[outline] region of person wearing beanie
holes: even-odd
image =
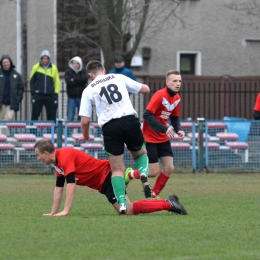
[[[48,50],[44,50],[40,56],[40,61],[34,65],[31,71],[30,78],[30,83],[32,102],[32,111],[31,120],[38,120],[39,117],[42,111],[42,107],[45,106],[46,111],[47,115],[47,120],[51,120],[56,121],[56,117],[58,105],[58,95],[60,91],[60,80],[58,70],[56,66],[51,62],[50,54]]]
[[[0,62],[0,116],[0,120],[14,120],[14,116],[15,112],[19,111],[19,106],[23,98],[24,87],[22,77],[18,72],[14,69],[15,67],[9,55],[2,55]]]
[[[75,115],[77,109],[77,115],[78,115],[82,93],[86,86],[89,77],[86,71],[83,67],[82,60],[79,56],[77,56],[73,58],[68,62],[69,67],[65,72],[65,80],[67,88],[67,94],[68,98],[67,105],[67,120],[70,121],[74,121]],[[77,116],[77,120],[81,120],[79,116]]]
[[[109,73],[114,74],[122,74],[136,81],[136,78],[131,70],[125,67],[125,62],[123,57],[121,56],[117,56],[115,59],[115,67],[114,69],[109,71]]]

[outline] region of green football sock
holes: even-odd
[[[119,176],[114,176],[116,177],[112,177],[111,180],[114,192],[116,197],[119,204],[124,203],[126,205],[125,187],[125,182],[123,177]]]
[[[145,174],[147,176],[148,176],[149,170],[149,165],[148,158],[146,154],[142,154],[144,155],[139,156],[135,161],[138,171],[139,169],[140,175]]]

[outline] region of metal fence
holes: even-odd
[[[209,120],[221,120],[225,117],[241,117],[249,120],[252,119],[252,114],[257,95],[260,90],[260,77],[254,77],[250,76],[246,77],[237,77],[225,76],[219,77],[197,76],[182,75],[182,84],[180,94],[182,99],[181,112],[181,119],[184,120],[188,118],[195,120],[200,117],[203,117]],[[164,76],[150,76],[145,78],[145,82],[151,87],[151,93],[145,100],[145,105],[147,104],[154,92],[164,87],[165,85],[165,80]]]
[[[174,157],[175,172],[199,172],[203,171],[210,172],[259,172],[260,155],[258,151],[260,140],[259,132],[260,128],[260,122],[236,118],[227,117],[225,120],[208,120],[200,119],[197,121],[181,121],[181,126],[186,135],[183,141],[177,135],[170,140]],[[90,140],[83,142],[79,142],[79,136],[82,134],[80,122],[70,122],[58,120],[57,125],[50,121],[0,121],[0,169],[1,173],[52,173],[52,167],[43,165],[42,163],[38,162],[33,148],[35,143],[42,138],[48,138],[58,147],[70,147],[84,151],[97,158],[106,160],[107,156],[103,147],[103,143],[102,132],[97,123],[93,121],[90,127],[91,132]],[[136,167],[131,157],[129,152],[126,148],[124,158],[126,167]]]
[[[225,119],[221,121],[206,120],[205,124],[203,140],[203,154],[202,159],[198,158],[198,170],[203,170],[203,167],[206,171],[215,172],[259,172],[260,160],[258,149],[260,142],[260,137],[259,133],[260,127],[260,121],[246,120],[242,118],[229,117],[225,117]]]
[[[29,82],[28,81],[25,85],[25,89],[22,103],[21,104],[20,109],[15,115],[15,120],[30,120],[31,118],[31,95],[29,86]],[[63,75],[59,78],[61,79],[60,92],[58,96],[58,105],[57,118],[61,118],[65,120],[67,120],[67,94],[66,85]],[[140,117],[142,120],[142,116],[144,109],[144,98],[142,94],[138,94],[134,95],[130,95],[130,98],[134,107],[138,113],[141,117]],[[40,121],[46,120],[46,112],[45,107],[43,107],[42,112],[39,119]],[[97,121],[97,118],[95,108],[93,110],[92,117],[92,121]],[[75,120],[77,120],[77,116],[75,116]]]
[[[195,76],[189,76],[185,75],[182,76],[183,82],[180,93],[182,99],[181,112],[180,118],[183,120],[190,118],[196,121],[196,118],[203,117],[209,120],[223,120],[224,116],[231,117],[241,117],[249,120],[252,119],[252,113],[256,98],[257,95],[260,90],[260,77],[238,77],[234,78],[229,76],[217,77]],[[144,97],[143,95],[139,94],[129,96],[141,120],[144,110],[152,95],[158,90],[165,86],[165,80],[164,76],[139,76],[138,80],[149,85],[151,90],[150,94]],[[25,89],[24,98],[21,105],[20,111],[16,113],[16,120],[31,120],[31,96],[29,87],[29,83],[27,81]],[[59,94],[58,113],[58,118],[67,119],[67,102],[66,85],[63,77],[63,73],[61,73],[61,90]],[[46,116],[45,109],[43,109],[40,120],[46,120]],[[97,120],[94,110],[92,118],[93,122]]]
[[[240,77],[234,78],[227,76],[221,77],[183,76],[183,84],[180,92],[182,99],[181,111],[182,127],[187,135],[183,141],[176,137],[171,140],[174,157],[175,171],[180,172],[210,171],[211,172],[232,171],[257,172],[259,167],[259,156],[257,150],[260,144],[259,132],[260,128],[260,122],[251,120],[255,101],[260,88],[260,77]],[[20,111],[16,115],[16,120],[13,125],[8,126],[6,121],[0,122],[0,167],[2,171],[22,171],[38,172],[38,168],[43,171],[52,169],[37,162],[32,147],[35,142],[45,134],[55,142],[57,142],[57,125],[53,122],[46,122],[46,114],[44,109],[39,121],[29,121],[31,112],[30,91],[27,85]],[[64,119],[62,132],[63,136],[61,142],[63,146],[69,146],[83,150],[99,158],[106,158],[103,148],[103,140],[101,136],[101,131],[95,122],[97,121],[95,111],[93,111],[91,130],[93,138],[84,145],[78,142],[76,136],[81,132],[79,122],[66,122],[67,104],[66,84],[61,76],[61,90],[59,96],[58,118]],[[133,104],[138,113],[141,121],[144,109],[152,94],[165,86],[165,80],[163,76],[144,76],[140,81],[149,85],[151,89],[150,95],[144,98],[142,94],[130,96]],[[17,134],[33,134],[36,139],[28,140],[17,140]],[[126,166],[135,167],[127,149],[125,155]],[[95,150],[87,146],[88,143],[97,145]],[[197,122],[197,118],[207,119]],[[187,122],[187,118],[192,119]]]
[[[20,110],[15,114],[15,120],[30,120],[31,118],[31,96],[29,82],[25,82],[25,89],[22,102],[20,106]],[[66,119],[67,115],[67,100],[66,85],[63,77],[60,77],[61,83],[60,88],[60,92],[58,96],[58,106],[57,117]],[[42,112],[39,119],[40,121],[46,120],[46,112],[45,107],[43,107]]]

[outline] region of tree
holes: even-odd
[[[74,35],[77,39],[81,38],[93,44],[93,48],[101,50],[104,60],[104,65],[107,71],[113,68],[114,64],[114,57],[119,55],[125,57],[126,65],[129,68],[131,60],[139,46],[142,39],[148,30],[159,30],[161,23],[165,23],[170,15],[183,22],[176,14],[176,10],[179,4],[179,0],[94,0],[81,0],[73,3],[74,6],[77,2],[77,10],[85,10],[87,13],[86,17],[93,17],[94,21],[91,25],[92,30],[92,35],[91,35],[85,31],[82,36],[82,31],[79,30],[80,26],[74,26],[72,29],[71,26],[63,27],[62,32],[62,37],[60,37],[60,42],[66,40],[66,37]],[[83,18],[80,14],[80,12],[76,12],[74,16],[71,12],[68,23],[74,23],[78,24],[79,20]],[[73,5],[68,0],[67,5]],[[98,38],[91,37],[98,34]],[[86,23],[86,27],[91,26]],[[59,1],[64,3],[65,1]]]
[[[58,66],[60,71],[65,71],[68,66],[68,62],[72,57],[76,56],[80,56],[83,60],[84,65],[85,63],[92,59],[100,59],[100,49],[98,32],[96,23],[94,18],[91,12],[89,11],[87,1],[85,0],[72,1],[70,0],[57,0],[57,17],[58,47],[57,45],[58,53]]]

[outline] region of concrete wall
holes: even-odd
[[[141,48],[145,46],[151,47],[152,54],[150,60],[144,61],[144,65],[137,70],[146,72],[151,75],[161,75],[170,69],[177,68],[177,51],[193,51],[201,53],[201,75],[207,75],[216,76],[228,74],[232,76],[260,75],[260,42],[245,44],[245,38],[256,38],[260,39],[260,19],[259,15],[252,16],[248,15],[246,11],[232,10],[226,7],[228,4],[235,3],[237,4],[246,3],[242,0],[208,0],[190,1],[181,1],[176,13],[184,22],[184,24],[173,15],[159,28],[155,30],[149,31],[147,37],[140,43],[139,53],[141,53]],[[257,21],[258,18],[258,25],[250,26],[249,23],[253,21]],[[162,20],[163,13],[156,18]],[[252,0],[247,0],[246,2],[252,2]],[[245,24],[239,24],[240,22]]]
[[[9,54],[12,59],[15,65],[17,65],[17,27],[16,18],[17,12],[16,5],[15,1],[3,0],[2,0],[0,4],[0,31],[1,35],[0,40],[0,57],[4,54]]]
[[[19,29],[21,28],[17,22],[19,22],[19,12],[17,16],[17,8],[19,3],[27,5],[27,11],[26,15],[27,25],[27,46],[28,54],[27,58],[28,64],[28,73],[27,77],[29,77],[30,71],[34,64],[39,61],[40,53],[45,49],[50,50],[52,62],[56,63],[56,23],[55,25],[56,17],[56,0],[47,0],[43,1],[35,0],[21,0],[15,1],[5,0],[1,0],[0,7],[0,22],[1,26],[0,49],[0,55],[5,54],[9,54],[13,60],[13,61],[16,66],[20,57],[19,49],[21,48],[19,41]]]
[[[56,26],[55,22],[56,18],[56,1],[54,0],[37,1],[33,0],[28,0],[27,6],[28,36],[27,44],[28,48],[28,62],[29,74],[32,67],[35,63],[39,61],[40,54],[45,49],[49,51],[51,55],[51,61],[56,65],[57,54],[56,51],[57,47],[56,46]]]

